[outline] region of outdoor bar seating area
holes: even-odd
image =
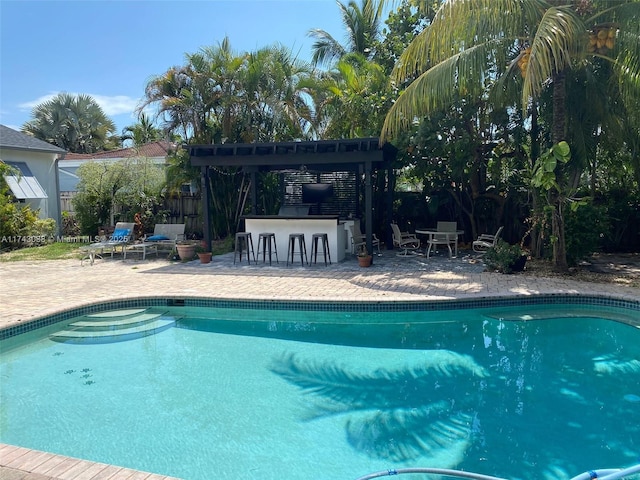
[[[249,215],[244,217],[246,232],[251,233],[253,239],[266,232],[274,235],[276,247],[275,251],[287,253],[287,261],[295,264],[295,256],[291,259],[292,247],[297,248],[298,244],[291,244],[290,235],[300,235],[305,249],[311,252],[313,259],[307,258],[307,263],[311,260],[317,261],[316,254],[322,255],[323,260],[325,251],[337,261],[343,261],[348,250],[346,223],[341,221],[338,216],[324,215],[293,216],[267,215]],[[323,237],[318,237],[318,235],[326,236],[327,245],[323,243]]]
[[[389,144],[380,145],[378,137],[353,139],[255,144],[187,145],[191,164],[201,168],[202,184],[207,187],[203,193],[204,241],[210,242],[209,214],[208,207],[212,192],[208,191],[210,170],[220,167],[235,167],[250,176],[251,212],[242,216],[238,231],[241,236],[235,244],[234,261],[282,263],[284,259],[287,265],[330,264],[343,261],[354,249],[353,232],[356,225],[359,233],[361,221],[365,228],[357,242],[371,253],[374,240],[379,250],[379,240],[373,235],[372,174],[393,175],[391,166],[396,154],[396,148]],[[271,172],[277,174],[280,180],[279,212],[262,211],[258,201],[258,173]],[[379,215],[390,217],[392,209],[391,192],[384,192],[386,210]]]

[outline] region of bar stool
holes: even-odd
[[[253,254],[254,263],[257,263],[254,250],[252,239],[251,232],[237,232],[235,236],[234,265],[236,262],[236,254],[239,253],[240,262],[242,262],[243,251],[246,249],[247,255],[247,261],[250,265],[250,258],[249,253]]]
[[[277,251],[277,247],[274,233],[267,232],[259,233],[258,244],[258,258],[261,251],[263,255],[263,264],[266,260],[265,257],[268,250],[269,264],[272,265],[272,245],[273,247],[273,251],[275,254],[276,262],[279,263]]]
[[[305,241],[305,237],[303,233],[290,233],[289,236],[289,243],[287,257],[287,265],[289,265],[289,257],[291,260],[292,265],[294,262],[295,246],[296,240],[298,241],[301,263],[303,265],[308,262],[307,257],[306,245]]]
[[[316,265],[317,264],[318,242],[321,241],[323,250],[324,258],[324,262],[327,266],[327,255],[329,260],[329,264],[331,264],[331,259],[328,238],[328,233],[314,233],[312,236],[311,244],[312,242],[311,257]]]

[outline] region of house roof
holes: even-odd
[[[0,125],[0,148],[3,148],[19,150],[26,150],[56,153],[65,153],[65,150],[29,135],[12,129],[3,125]]]
[[[107,159],[118,159],[136,157],[145,157],[149,158],[160,157],[165,158],[170,150],[176,150],[176,145],[166,141],[158,141],[139,146],[107,151],[86,154],[68,153],[62,161],[67,160]]]

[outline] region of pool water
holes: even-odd
[[[192,480],[229,479],[351,479],[386,468],[421,467],[454,468],[513,479],[567,479],[591,469],[625,467],[640,459],[640,327],[606,319],[632,315],[609,308],[600,319],[578,307],[566,306],[559,318],[550,319],[549,308],[532,306],[521,308],[452,310],[448,311],[365,313],[154,307],[171,325],[145,337],[57,340],[50,334],[67,328],[71,320],[2,342],[0,442]]]

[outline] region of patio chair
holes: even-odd
[[[437,222],[436,233],[434,233],[429,236],[427,252],[425,257],[429,258],[432,248],[434,248],[434,254],[437,250],[437,245],[446,245],[449,252],[449,258],[453,257],[452,245],[455,249],[457,245],[457,222]]]
[[[399,226],[395,223],[390,223],[393,234],[393,245],[403,250],[403,252],[396,255],[401,256],[407,256],[411,254],[416,254],[416,252],[420,247],[420,241],[414,234],[407,232],[401,232]]]
[[[100,242],[96,242],[81,248],[87,255],[81,259],[81,264],[85,259],[89,259],[92,265],[95,258],[101,258],[105,250],[109,251],[112,258],[118,246],[121,247],[123,253],[126,246],[133,241],[133,234],[135,223],[117,222],[113,232],[108,239]]]
[[[185,223],[180,224],[155,224],[153,234],[149,236],[145,235],[143,239],[143,243],[150,243],[155,244],[158,249],[162,249],[173,250],[176,246],[178,241],[184,240]]]
[[[360,231],[356,232],[354,224],[349,226],[351,237],[351,251],[354,255],[360,251],[363,246],[366,246],[366,235],[362,234]],[[372,247],[377,250],[377,255],[380,256],[382,255],[380,251],[380,240],[373,233],[372,243]]]
[[[495,234],[482,234],[478,236],[477,240],[472,242],[472,247],[473,251],[480,253],[484,253],[491,248],[496,246],[497,242],[499,239],[503,230],[503,226],[498,228]]]

